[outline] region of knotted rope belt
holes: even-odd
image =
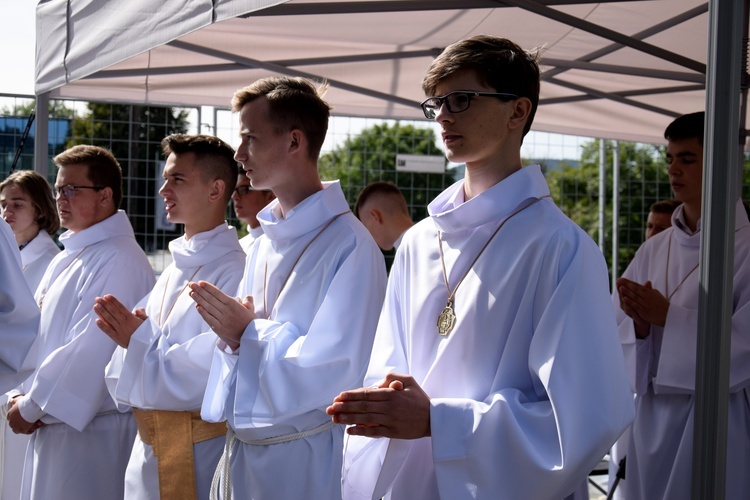
[[[137,424],[139,436],[144,443],[152,446],[153,452],[157,459],[160,498],[164,499],[197,500],[194,464],[193,444],[209,440],[227,434],[227,422],[211,423],[201,420],[199,412],[146,410],[132,409]]]
[[[249,440],[245,440],[236,435],[231,427],[227,425],[226,442],[224,452],[220,460],[215,472],[211,487],[210,500],[231,500],[231,489],[230,470],[231,454],[233,446],[238,440],[246,444],[253,446],[266,446],[284,443],[312,436],[323,432],[335,425],[332,421],[328,421],[323,424],[312,429],[263,439]],[[219,486],[221,482],[221,496],[219,496]]]

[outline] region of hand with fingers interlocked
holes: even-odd
[[[243,299],[228,296],[215,286],[205,281],[189,282],[190,296],[196,303],[196,308],[198,312],[215,333],[233,350],[239,348],[241,338],[248,324],[257,317],[254,311],[254,305],[252,296],[247,296]]]
[[[412,376],[389,373],[378,386],[342,392],[325,411],[331,415],[334,423],[352,425],[346,429],[348,434],[372,437],[386,437],[400,439],[417,439],[431,435],[430,422],[430,398]]]

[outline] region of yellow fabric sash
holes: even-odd
[[[153,452],[157,459],[160,499],[165,500],[197,500],[194,465],[193,444],[225,435],[227,430],[226,422],[212,423],[201,420],[199,412],[168,411],[158,410],[149,411],[132,409],[137,424],[139,436],[143,442],[152,446]]]

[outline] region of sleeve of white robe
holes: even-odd
[[[222,357],[227,361],[215,360],[211,371],[218,370],[225,376],[236,374],[236,393],[234,423],[237,428],[272,425],[316,409],[324,409],[340,391],[358,387],[362,382],[368,362],[377,321],[385,290],[385,273],[381,254],[371,251],[358,251],[355,239],[339,264],[307,331],[300,331],[294,324],[262,319],[252,320],[243,334],[238,354],[226,354],[217,348],[215,356]],[[208,392],[204,404],[204,417],[216,418],[215,411],[222,406],[216,402],[217,388],[228,389],[227,379],[215,380],[212,372],[214,395]]]
[[[116,344],[98,328],[95,322],[97,315],[93,312],[94,298],[108,294],[114,295],[127,307],[132,309],[135,305],[153,285],[153,273],[150,269],[143,269],[139,262],[129,262],[129,255],[121,255],[99,269],[95,275],[91,276],[79,292],[79,305],[67,324],[69,342],[52,352],[42,363],[37,372],[27,397],[39,406],[43,412],[56,418],[78,430],[82,430],[93,419],[108,396],[103,375],[105,367],[112,355]],[[60,328],[66,328],[65,318],[60,318]]]
[[[107,369],[107,385],[119,408],[125,408],[124,402],[142,409],[154,409],[178,411],[189,409],[199,409],[203,400],[204,390],[208,378],[217,337],[191,304],[184,317],[172,319],[177,322],[170,327],[181,329],[180,338],[192,337],[188,341],[180,342],[172,340],[162,333],[161,329],[153,318],[143,322],[131,338],[128,350],[118,347]],[[240,274],[239,269],[216,276],[210,281],[226,293],[232,295],[236,292]]]
[[[614,287],[612,302],[615,314],[615,318],[631,385],[632,392],[639,393],[644,391],[648,384],[648,364],[650,360],[650,340],[636,339],[634,321],[621,309],[619,291]],[[639,251],[621,276],[632,281],[641,282],[638,276]]]
[[[21,367],[37,335],[39,322],[40,312],[28,287],[22,273],[18,251],[12,247],[5,234],[0,234],[0,286],[0,355],[0,392],[5,392],[22,382],[31,372],[32,366]],[[2,221],[8,230],[6,222]]]

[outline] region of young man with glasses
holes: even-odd
[[[118,209],[122,196],[122,176],[120,166],[110,152],[100,147],[78,145],[56,156],[54,160],[58,168],[55,190],[61,225],[68,230],[58,238],[66,248],[51,261],[34,296],[41,310],[36,370],[24,385],[31,387],[27,393],[12,400],[7,420],[15,433],[32,434],[23,474],[22,498],[78,498],[85,499],[122,498],[124,474],[136,430],[132,414],[118,412],[105,387],[103,370],[117,345],[95,327],[94,298],[110,293],[118,296],[127,307],[133,307],[154,285],[154,274],[146,256],[135,240],[131,225],[125,213]]]
[[[235,189],[232,195],[232,200],[236,217],[247,225],[248,234],[240,239],[240,244],[245,252],[249,252],[253,242],[263,234],[263,230],[257,218],[257,214],[266,206],[276,198],[271,190],[263,189],[256,189],[251,186],[250,181],[246,175],[244,170],[240,168]]]
[[[447,157],[454,162],[466,162],[466,177],[446,190],[429,205],[430,216],[407,232],[395,258],[364,389],[342,392],[327,409],[336,423],[349,425],[344,467],[344,498],[432,499],[437,498],[562,499],[584,485],[586,477],[633,418],[633,404],[609,299],[607,269],[600,252],[587,234],[555,208],[539,166],[521,167],[521,141],[531,125],[538,101],[539,71],[535,57],[508,40],[481,35],[451,44],[433,63],[422,84],[428,98],[422,106],[426,116],[440,123]]]
[[[168,221],[184,225],[184,235],[170,242],[169,249],[174,261],[164,270],[151,293],[141,301],[134,312],[123,306],[113,294],[97,298],[95,310],[99,327],[119,345],[104,372],[108,390],[122,412],[131,407],[139,428],[125,477],[125,498],[142,499],[207,499],[214,471],[222,453],[227,425],[202,421],[199,413],[211,365],[215,337],[193,306],[186,287],[191,279],[205,280],[232,294],[238,287],[246,256],[238,241],[236,229],[225,221],[226,210],[236,179],[237,168],[233,148],[214,136],[174,134],[162,140],[162,150],[167,159],[159,194],[163,197]]]

